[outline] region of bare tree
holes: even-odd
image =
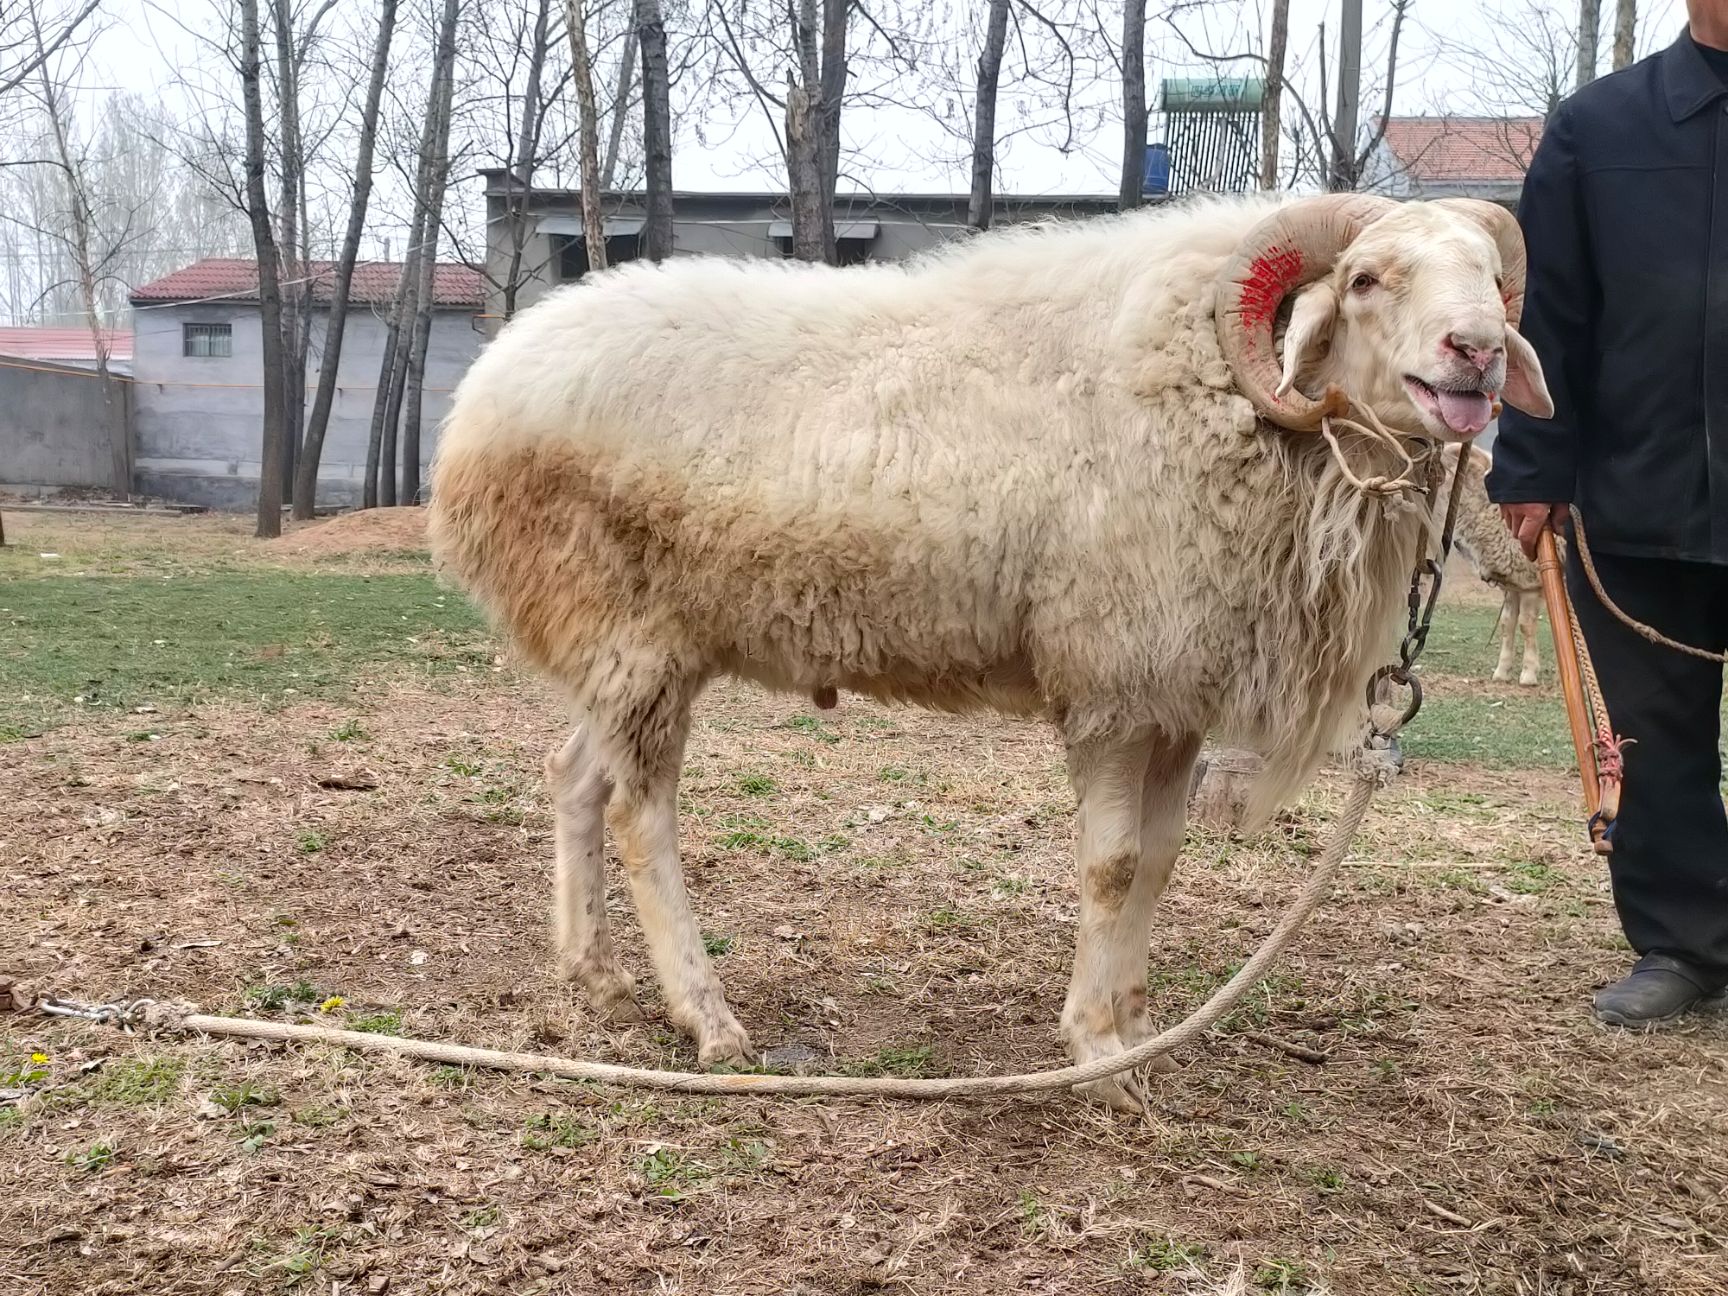
[[[354,183],[347,223],[331,286],[331,298],[323,339],[318,384],[297,468],[293,502],[293,516],[304,520],[313,516],[319,467],[335,394],[355,266],[365,229],[373,182],[373,165],[383,90],[396,23],[397,0],[382,0],[371,58],[366,97],[362,111]]]
[[[1600,0],[1580,0],[1577,51],[1577,65],[1575,87],[1582,88],[1597,77],[1600,18]]]
[[[402,460],[402,503],[418,503],[421,471],[420,446],[425,364],[435,310],[436,270],[443,206],[451,165],[449,145],[453,100],[456,34],[461,0],[444,0],[434,75],[435,95],[430,114],[434,127],[430,153],[423,161],[427,181],[422,245],[416,250],[415,310],[406,369],[406,383],[401,434]]]
[[[29,84],[42,69],[85,28],[99,8],[101,0],[83,0],[75,7],[51,16],[40,3],[12,4],[0,9],[0,99]]]
[[[601,191],[598,135],[599,129],[592,75],[584,0],[566,0],[566,24],[571,48],[573,77],[579,112],[580,191],[581,211],[589,270],[603,270],[607,264]]]
[[[1338,113],[1324,126],[1328,147],[1327,187],[1334,191],[1351,191],[1360,187],[1371,158],[1383,139],[1390,117],[1396,89],[1403,24],[1415,0],[1391,0],[1392,18],[1381,109],[1365,139],[1359,138],[1357,107],[1360,96],[1361,29],[1361,0],[1344,0],[1345,26],[1340,39],[1340,80]]]
[[[42,106],[50,126],[55,161],[64,187],[70,221],[68,247],[74,260],[80,304],[91,339],[96,370],[103,398],[111,467],[111,492],[114,499],[124,501],[131,497],[132,457],[123,396],[111,372],[109,335],[100,310],[95,222],[88,174],[71,141],[62,94],[54,76],[49,37],[40,24],[40,16],[34,8],[30,10],[36,47],[36,71]]]
[[[1260,186],[1261,190],[1276,190],[1279,186],[1279,145],[1282,133],[1281,105],[1284,81],[1288,34],[1289,0],[1273,0],[1270,33],[1266,57],[1262,125]]]
[[[240,0],[240,72],[245,121],[245,193],[255,249],[262,328],[262,380],[263,412],[256,536],[270,539],[280,534],[283,496],[283,448],[285,409],[282,316],[277,250],[265,182],[265,131],[261,86],[261,43],[258,0]]]
[[[393,506],[398,502],[398,463],[403,463],[403,478],[407,478],[406,453],[398,454],[403,411],[408,390],[413,343],[421,313],[422,264],[425,260],[428,289],[433,285],[440,227],[432,204],[435,192],[441,206],[443,187],[437,173],[448,170],[449,105],[454,88],[446,83],[453,77],[455,34],[458,0],[444,0],[419,143],[407,247],[388,321],[368,443],[365,478],[362,488],[362,507]],[[412,471],[417,486],[418,462]],[[427,300],[428,326],[432,303]]]
[[[642,254],[650,260],[664,259],[674,252],[670,93],[670,82],[665,25],[660,0],[635,0],[635,31],[641,55],[644,116],[645,192],[647,213],[642,242]]]
[[[1618,0],[1617,7],[1612,60],[1612,68],[1617,71],[1634,62],[1637,18],[1637,0]]]
[[[982,231],[989,227],[993,213],[993,184],[995,164],[995,129],[998,86],[1006,42],[1010,0],[990,0],[984,45],[978,62],[974,119],[970,197],[968,207],[968,224],[972,229]]]
[[[1460,74],[1464,87],[1454,100],[1462,112],[1505,118],[1523,115],[1547,118],[1574,89],[1577,64],[1577,28],[1568,11],[1557,10],[1550,0],[1519,0],[1515,8],[1510,3],[1500,18],[1501,39],[1492,49],[1461,45],[1448,50],[1447,64]]]
[[[614,96],[606,151],[600,173],[600,190],[605,191],[612,187],[623,140],[637,64],[638,40],[636,25],[632,22],[626,33],[619,65],[617,84]]]
[[[1146,0],[1124,0],[1121,56],[1124,139],[1118,205],[1122,211],[1141,206],[1145,177],[1148,109],[1146,99],[1144,56],[1145,42],[1144,35]]]
[[[291,0],[271,0],[270,8],[276,55],[276,90],[278,141],[277,247],[285,290],[282,295],[284,434],[282,439],[283,479],[291,498],[294,467],[303,427],[308,328],[311,302],[311,286],[301,254],[306,160],[300,126],[298,81],[299,65],[295,49],[294,15]]]

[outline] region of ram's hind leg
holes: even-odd
[[[620,964],[612,943],[606,907],[604,864],[604,814],[612,787],[586,729],[578,729],[567,741],[548,755],[544,766],[555,814],[555,926],[559,974],[582,988],[595,1008],[619,1021],[640,1019],[633,978]]]
[[[702,681],[694,674],[662,673],[652,678],[639,671],[619,679],[607,693],[607,716],[617,722],[606,740],[607,765],[613,779],[612,822],[641,923],[671,1020],[695,1039],[703,1065],[747,1062],[752,1054],[748,1038],[731,1011],[705,948],[689,902],[678,851],[677,788],[693,701]]]

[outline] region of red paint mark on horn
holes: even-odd
[[[1284,297],[1301,276],[1304,262],[1299,251],[1273,247],[1251,261],[1249,273],[1242,285],[1241,316],[1244,326],[1250,329],[1270,328]]]

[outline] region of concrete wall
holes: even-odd
[[[0,482],[12,485],[107,488],[113,483],[109,418],[127,419],[127,387],[122,381],[113,383],[105,400],[102,383],[92,370],[31,359],[0,357]]]
[[[243,510],[254,506],[260,465],[262,426],[262,333],[256,305],[208,303],[137,311],[135,318],[134,448],[138,489],[169,500]],[[339,505],[359,503],[368,434],[387,332],[380,310],[362,306],[351,310],[344,333],[337,390],[320,465],[318,504]],[[435,313],[427,360],[421,448],[422,478],[435,446],[437,425],[447,410],[449,394],[479,350],[481,335],[474,330],[475,309],[445,309]],[[189,357],[182,354],[185,323],[225,323],[232,326],[232,357]],[[314,397],[325,320],[314,320],[306,402],[309,411]]]
[[[790,218],[785,199],[771,195],[677,194],[673,244],[677,254],[785,259],[783,245],[770,234],[774,225]],[[867,254],[870,261],[901,261],[966,234],[966,195],[838,200],[836,222],[873,221],[878,227]],[[568,229],[580,218],[579,196],[571,190],[534,191],[528,199],[528,234],[523,244],[522,275],[515,306],[520,311],[566,281],[560,278],[558,248],[568,235],[548,233],[542,226],[542,217]],[[488,325],[501,325],[505,306],[495,285],[509,279],[513,215],[495,172],[488,175]],[[1043,218],[1094,215],[1114,208],[1114,196],[1107,199],[1079,198],[1024,199],[999,198],[994,219],[998,225]],[[634,196],[608,197],[608,215],[635,219],[644,213]]]

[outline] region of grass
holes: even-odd
[[[400,1011],[386,1011],[356,1016],[346,1020],[345,1028],[357,1032],[387,1035],[400,1035],[402,1025],[402,1017]]]
[[[84,1094],[91,1103],[125,1106],[147,1106],[167,1101],[179,1092],[186,1064],[179,1058],[159,1057],[155,1058],[118,1059],[108,1062],[84,1089]]]
[[[567,1114],[547,1115],[542,1113],[529,1116],[525,1122],[525,1129],[520,1138],[521,1148],[531,1151],[545,1151],[555,1148],[573,1149],[595,1141],[601,1136],[598,1129]]]
[[[477,615],[460,599],[440,591],[430,575],[399,574],[364,576],[260,569],[150,578],[48,576],[0,580],[0,736],[16,739],[92,711],[125,714],[140,706],[181,707],[216,698],[253,698],[267,706],[298,698],[351,699],[359,681],[392,670],[434,675],[490,666],[493,650]]]
[[[1438,610],[1421,664],[1426,675],[1451,677],[1430,684],[1422,711],[1400,740],[1407,755],[1436,761],[1471,762],[1498,768],[1570,768],[1573,763],[1563,706],[1557,695],[1548,689],[1473,692],[1448,687],[1452,678],[1483,682],[1491,677],[1498,651],[1494,630],[1498,613],[1495,608],[1451,605]],[[1547,655],[1547,679],[1552,682],[1551,653]]]
[[[897,1048],[883,1048],[874,1058],[854,1060],[842,1066],[841,1073],[849,1076],[866,1077],[887,1076],[910,1077],[932,1076],[940,1072],[932,1066],[933,1048],[928,1045]]]

